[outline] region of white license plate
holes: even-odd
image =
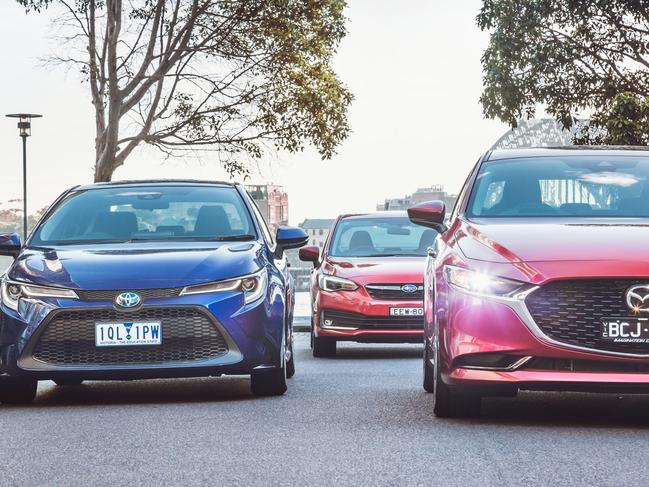
[[[116,322],[114,323],[96,323],[96,347],[103,347],[132,346],[159,345],[162,343],[162,327],[161,322]]]
[[[423,307],[402,307],[396,308],[390,308],[390,316],[423,316],[424,312]]]

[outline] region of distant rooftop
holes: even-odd
[[[311,229],[330,228],[333,223],[334,223],[334,219],[305,219],[301,226],[303,228],[307,229]]]

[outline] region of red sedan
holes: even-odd
[[[336,220],[322,253],[317,247],[306,247],[300,250],[300,259],[314,263],[311,285],[312,309],[312,348],[314,357],[335,356],[337,341],[415,343],[423,342],[423,273],[425,257],[438,235],[437,231],[416,225],[409,221],[406,212],[395,212],[342,216]]]
[[[437,256],[428,258],[425,276],[425,329],[424,388],[434,396],[434,413],[441,417],[479,414],[481,397],[491,395],[513,395],[519,390],[649,392],[649,260],[647,252],[649,217],[649,150],[588,150],[572,148],[488,152],[476,166],[463,189],[446,228],[444,203],[432,202],[409,209],[412,221],[443,233],[437,241]]]

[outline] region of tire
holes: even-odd
[[[434,393],[435,372],[434,366],[431,364],[430,359],[429,348],[426,341],[424,343],[423,366],[423,386],[424,390],[428,393]]]
[[[286,363],[280,368],[258,371],[254,371],[251,376],[251,391],[254,395],[262,397],[267,396],[279,396],[284,394],[287,390],[287,374]]]
[[[80,385],[84,382],[83,381],[78,379],[60,379],[52,381],[56,384],[56,385],[61,387],[70,386],[75,386]]]
[[[292,378],[295,374],[295,360],[293,348],[293,339],[291,340],[290,349],[290,356],[288,360],[286,362],[286,376],[288,379]]]
[[[32,402],[36,395],[38,382],[36,380],[20,378],[4,377],[0,377],[0,403],[7,404],[28,404]]]
[[[280,348],[280,354],[279,361],[281,365],[276,368],[253,371],[251,375],[251,392],[256,396],[264,397],[265,396],[279,396],[284,394],[287,390],[287,370],[286,351],[285,338],[283,338]]]
[[[336,353],[336,340],[329,337],[317,337],[314,335],[312,335],[312,340],[313,344],[312,351],[314,357],[318,358],[335,357]]]
[[[460,394],[451,388],[442,381],[440,369],[439,352],[436,345],[434,367],[434,380],[433,399],[434,397],[433,411],[436,417],[444,418],[453,417],[472,417],[479,416],[481,405],[481,397],[476,395]]]

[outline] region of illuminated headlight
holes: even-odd
[[[232,279],[185,287],[179,295],[189,295],[215,293],[231,291],[236,291],[243,292],[244,296],[244,302],[247,304],[255,301],[264,295],[267,287],[267,272],[265,268],[257,273]]]
[[[68,289],[40,286],[15,281],[11,281],[7,279],[3,279],[1,285],[1,298],[4,305],[17,312],[20,299],[25,298],[56,298],[79,299],[75,291]]]
[[[530,286],[522,282],[478,272],[450,265],[444,266],[444,274],[446,281],[452,285],[464,290],[478,294],[505,297],[514,297],[519,293],[530,287]]]
[[[326,274],[321,274],[318,279],[318,285],[321,290],[334,292],[337,291],[352,291],[357,290],[359,286],[354,282],[350,280]]]

